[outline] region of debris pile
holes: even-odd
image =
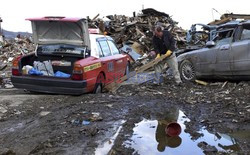
[[[19,34],[15,39],[9,40],[5,40],[2,42],[0,42],[0,88],[3,87],[5,88],[5,86],[7,83],[9,88],[10,82],[7,82],[10,80],[6,80],[10,77],[11,73],[11,69],[12,62],[14,58],[20,55],[24,55],[34,51],[35,47],[34,45],[29,38],[25,37],[21,37]]]
[[[125,45],[130,45],[136,52],[140,54],[148,53],[153,49],[151,39],[153,35],[152,30],[153,26],[157,25],[161,25],[165,29],[171,31],[175,38],[177,42],[177,48],[185,48],[186,36],[186,31],[176,25],[179,24],[171,18],[168,14],[154,10],[150,8],[149,9],[145,9],[140,13],[138,15],[134,12],[132,17],[121,15],[109,15],[102,19],[95,17],[93,20],[89,19],[89,27],[94,28],[99,28],[102,33],[106,32],[109,35],[114,39],[120,49],[122,47]]]
[[[17,56],[22,54],[23,55],[28,53],[34,51],[34,46],[30,39],[25,37],[23,38],[19,37],[15,38],[15,40],[5,40],[0,46],[0,61],[6,64],[6,63],[10,62]]]

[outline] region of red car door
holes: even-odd
[[[100,51],[100,57],[102,64],[103,68],[104,68],[106,79],[106,83],[110,83],[114,81],[116,78],[115,61],[115,59],[113,57],[110,49],[106,38],[102,38],[97,40],[97,44]]]
[[[124,75],[127,63],[126,56],[121,54],[120,53],[120,52],[113,41],[111,40],[109,40],[107,41],[111,50],[113,56],[115,68],[117,75],[117,76],[122,77]]]

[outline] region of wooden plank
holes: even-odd
[[[122,77],[116,81],[113,82],[106,85],[105,88],[107,90],[113,92],[117,90],[121,85],[121,83],[122,83],[128,79],[130,77],[132,77],[136,75],[136,72],[134,71],[132,72],[130,72],[128,77],[127,75],[126,75]]]
[[[218,25],[226,23],[232,20],[232,18],[228,17],[226,18],[225,18],[221,20],[216,20],[212,22],[211,22],[207,25]]]
[[[152,67],[156,64],[160,62],[169,56],[164,55],[162,56],[161,57],[150,62],[142,66],[137,69],[136,68],[136,73],[140,73],[143,72],[148,69]]]
[[[246,19],[244,20],[250,19],[250,15],[248,14],[225,14],[221,16],[232,18],[235,19]]]
[[[97,14],[92,20],[92,21],[96,20],[99,16],[101,14]]]
[[[234,19],[241,19],[248,20],[250,19],[250,15],[248,14],[224,14],[221,16],[221,20],[216,20],[209,23],[208,25],[218,25],[223,24],[230,21]]]
[[[161,57],[150,62],[140,67],[133,72],[130,72],[129,76],[124,76],[116,81],[115,81],[111,83],[106,85],[105,88],[105,89],[109,91],[114,92],[122,85],[120,84],[129,78],[129,77],[133,77],[134,76],[138,73],[141,73],[148,69],[152,67],[163,60],[169,56],[164,55],[162,56]]]

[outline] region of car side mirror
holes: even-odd
[[[209,41],[206,43],[206,47],[210,48],[215,46],[216,45],[214,41]]]

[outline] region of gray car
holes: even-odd
[[[201,49],[182,54],[177,57],[179,63],[179,67],[181,76],[184,81],[192,81],[196,79],[230,79],[234,80],[250,79],[250,20],[243,22],[234,22],[228,23],[217,28],[216,32],[216,36],[213,41],[206,42],[206,47]]]

